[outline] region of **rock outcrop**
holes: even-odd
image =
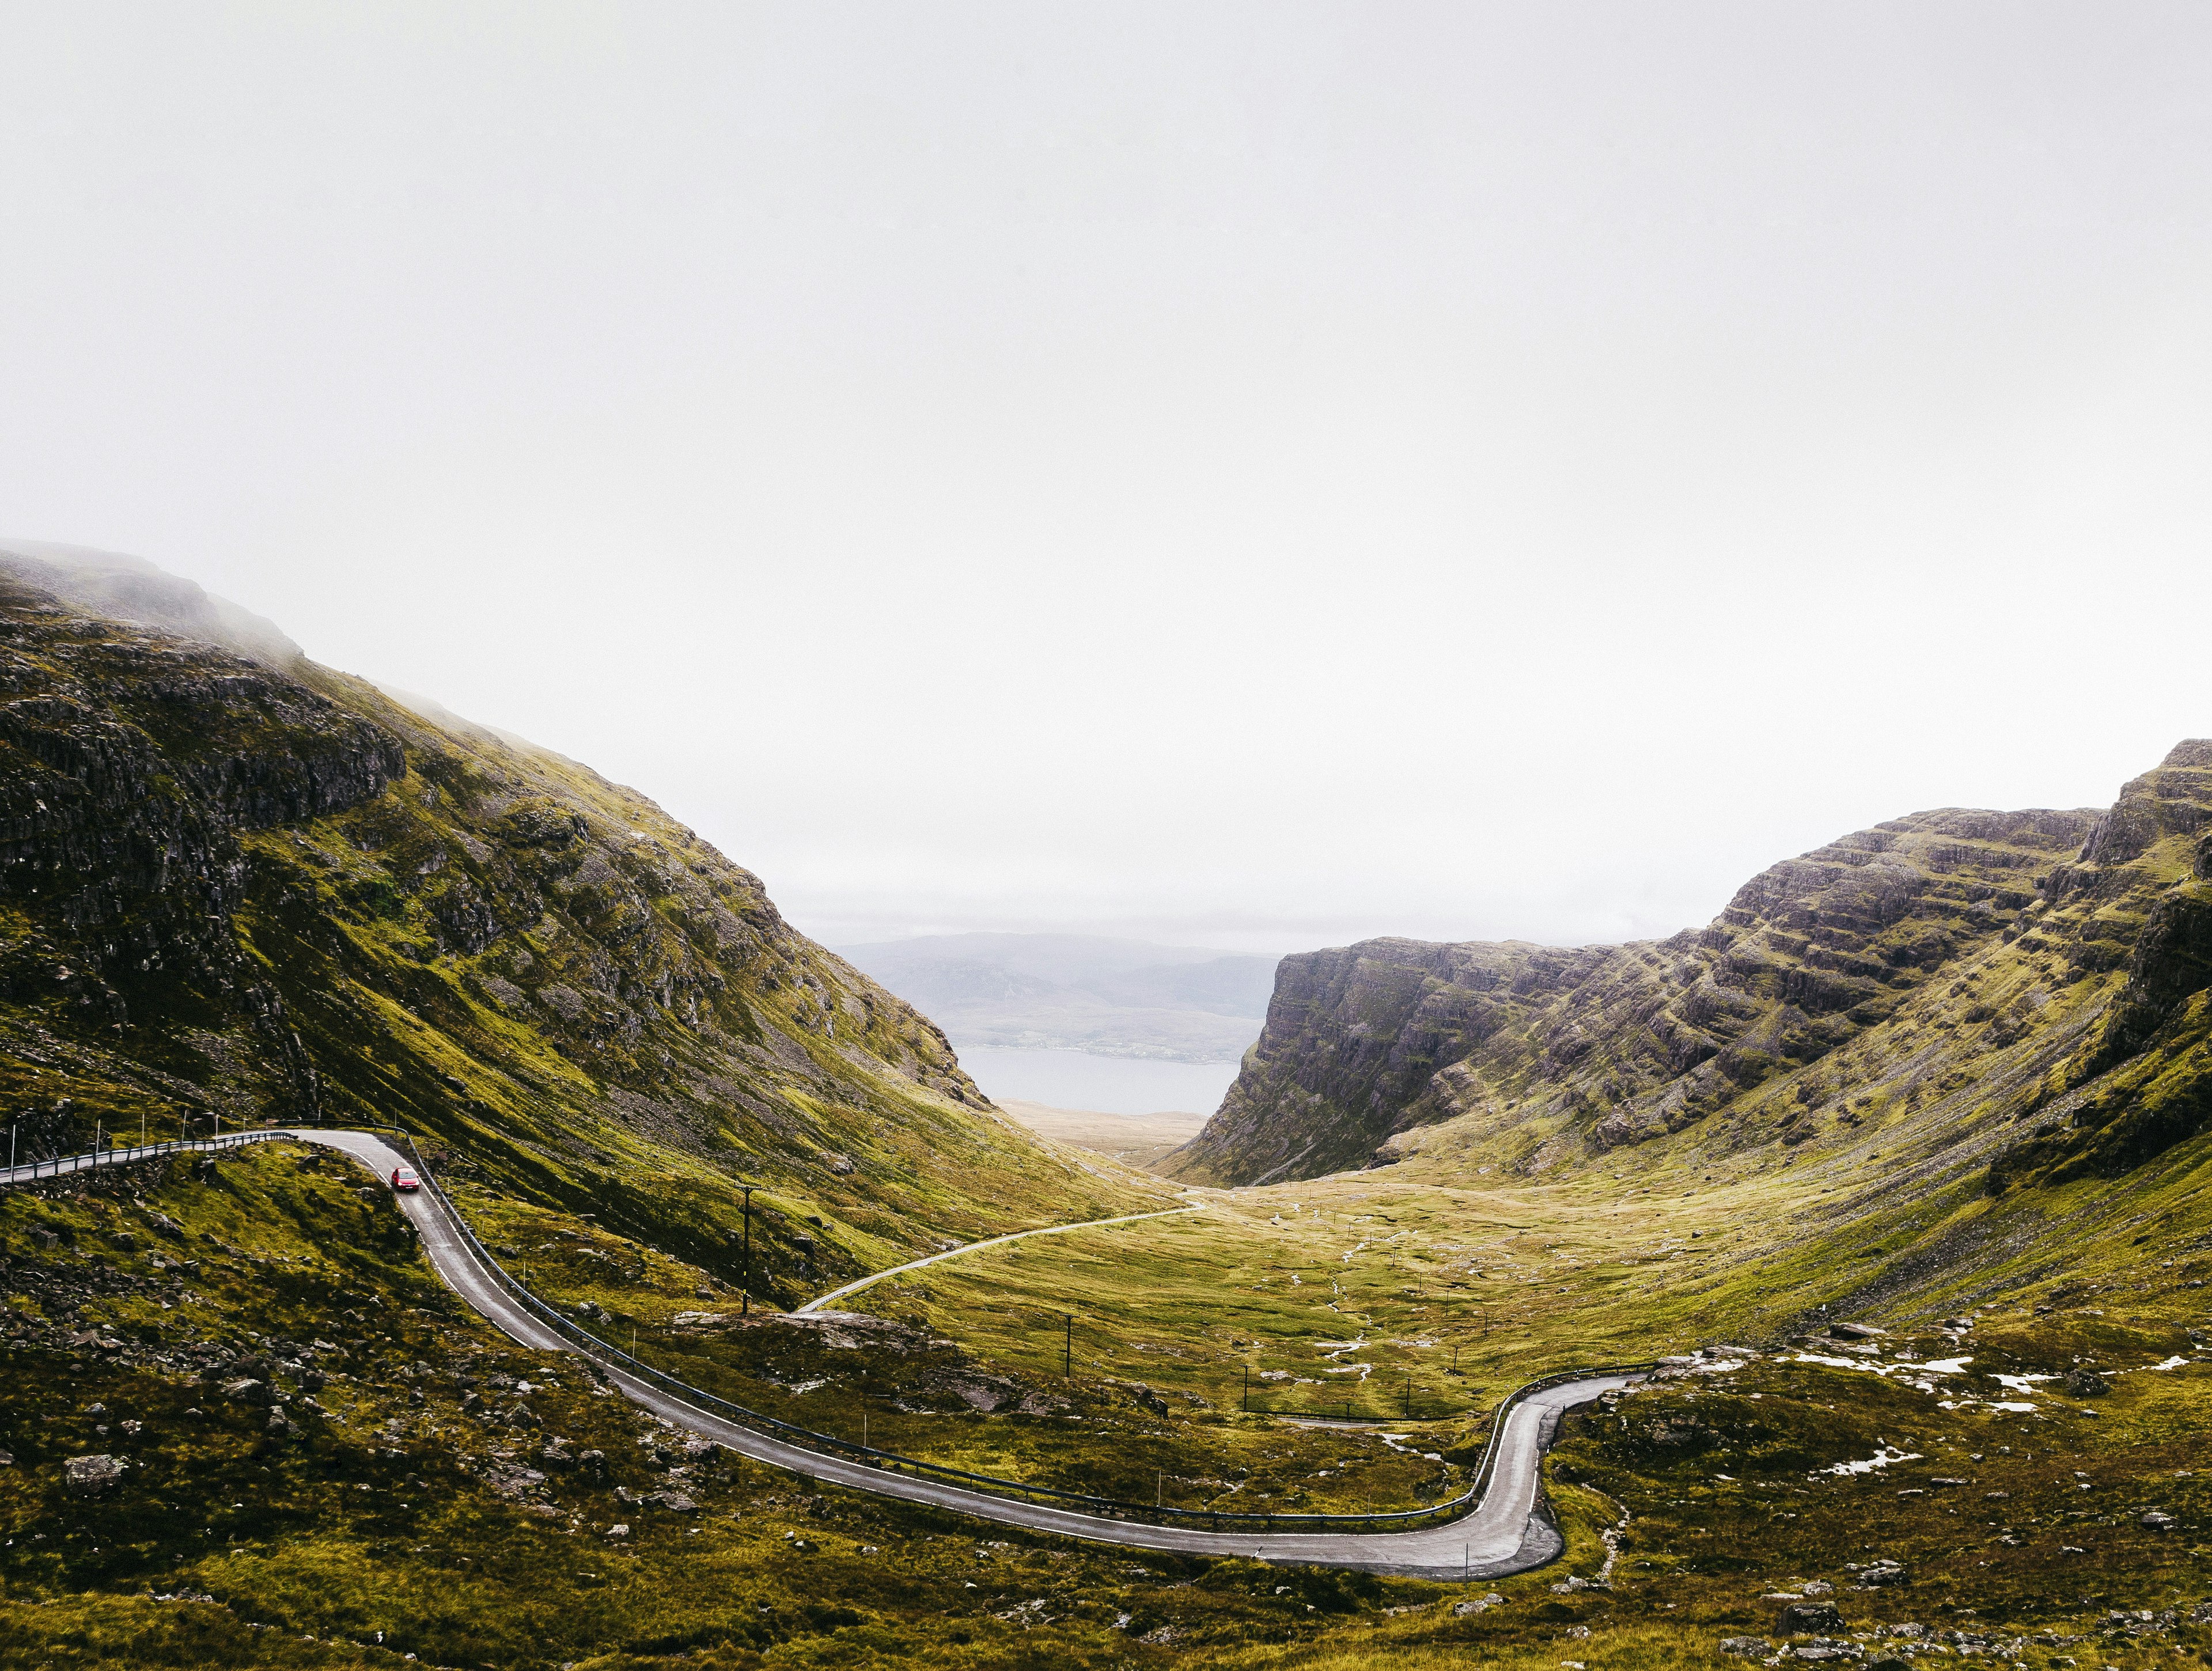
[[[2069,1117],[2098,1127],[2100,1164],[2130,1164],[2203,1125],[2206,1074],[2176,1059],[2198,1035],[2212,966],[2212,744],[2187,742],[2108,811],[1935,811],[1889,822],[1771,868],[1745,885],[1710,927],[1660,941],[1589,949],[1382,940],[1284,959],[1263,1035],[1213,1121],[1158,1169],[1194,1182],[1246,1183],[1309,1177],[1395,1159],[1439,1126],[1472,1155],[1520,1172],[1631,1147],[1720,1117],[1725,1145],[1771,1142],[1788,1147],[1861,1123],[1869,1105],[1959,1096],[1984,1083],[2000,1091],[1976,1105],[1985,1125],[2044,1111],[2057,1084],[2087,1087],[2155,1060],[2179,1075],[2150,1102],[2125,1088],[2124,1116],[2083,1090]],[[2057,1142],[1997,1164],[1999,1179],[2061,1160]]]
[[[27,1157],[87,1145],[95,1130],[156,1133],[327,1117],[400,1124],[434,1138],[453,1163],[605,1219],[733,1276],[739,1180],[767,1187],[753,1213],[753,1271],[762,1287],[858,1267],[952,1235],[963,1240],[1030,1206],[1037,1221],[1080,1215],[1121,1196],[995,1114],[930,1021],[787,926],[757,880],[641,797],[560,757],[311,663],[271,629],[158,571],[0,557],[0,1074]],[[793,1221],[820,1219],[802,1262]]]

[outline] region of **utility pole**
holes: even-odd
[[[749,1316],[750,1276],[750,1198],[754,1186],[740,1185],[744,1196],[744,1244],[742,1273],[741,1315]]]
[[[1164,1506],[1164,1469],[1160,1469],[1156,1475],[1156,1508]]]
[[[1406,1378],[1404,1388],[1404,1419],[1410,1419],[1411,1385],[1410,1372]]]
[[[1250,1372],[1249,1364],[1243,1368],[1242,1409],[1244,1413],[1249,1413],[1249,1386]]]
[[[1065,1322],[1063,1379],[1072,1379],[1072,1343],[1073,1314],[1065,1314]]]
[[[103,1123],[96,1119],[95,1127],[95,1139],[92,1151],[91,1164],[95,1169],[99,1167],[103,1130]]]

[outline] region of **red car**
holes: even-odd
[[[394,1170],[390,1180],[392,1187],[397,1193],[414,1193],[420,1188],[420,1180],[416,1173],[409,1167],[402,1166]]]

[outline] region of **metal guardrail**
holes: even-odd
[[[254,1130],[201,1139],[171,1139],[126,1146],[118,1145],[72,1156],[50,1157],[0,1170],[0,1188],[50,1180],[57,1177],[102,1170],[175,1154],[214,1151],[272,1140],[283,1133]]]
[[[1600,1376],[1643,1373],[1656,1366],[1650,1363],[1555,1371],[1518,1387],[1498,1405],[1477,1472],[1467,1490],[1448,1501],[1411,1510],[1343,1513],[1289,1514],[1149,1504],[969,1472],[858,1443],[755,1411],[672,1376],[581,1327],[507,1271],[471,1229],[457,1206],[437,1182],[412,1135],[401,1127],[362,1122],[323,1128],[365,1130],[397,1136],[414,1156],[416,1171],[480,1269],[527,1312],[590,1360],[633,1376],[701,1409],[798,1449],[990,1496],[1061,1507],[1097,1516],[1214,1530],[1257,1530],[1273,1533],[1410,1531],[1454,1522],[1476,1507],[1494,1474],[1509,1416],[1528,1397],[1549,1387]],[[129,1151],[129,1160],[237,1146],[277,1139],[288,1133],[266,1131],[148,1146]]]

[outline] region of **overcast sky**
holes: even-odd
[[[643,788],[763,878],[794,921],[832,942],[964,928],[1072,928],[1273,951],[1388,933],[1593,941],[1701,923],[1757,868],[1850,829],[1930,805],[2100,805],[2181,736],[2212,734],[2212,13],[2201,4],[860,5],[99,5],[0,6],[0,531],[137,552],[275,618],[321,660],[429,693]]]

